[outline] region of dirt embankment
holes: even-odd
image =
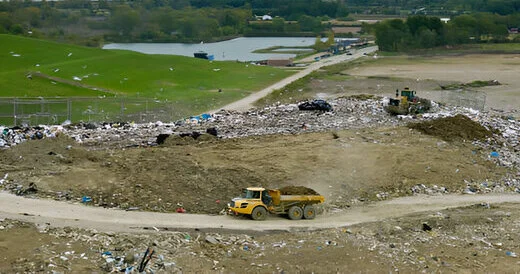
[[[16,192],[27,192],[30,184],[38,191],[29,191],[31,195],[60,200],[80,201],[87,197],[87,204],[133,210],[143,210],[163,212],[175,212],[180,206],[192,213],[204,213],[217,214],[225,208],[228,200],[239,195],[243,187],[262,186],[268,188],[279,188],[289,186],[302,186],[314,189],[326,197],[326,206],[330,208],[344,208],[363,200],[374,200],[413,194],[412,188],[417,185],[444,187],[452,193],[466,188],[468,182],[499,181],[505,170],[485,158],[488,152],[471,146],[441,142],[436,138],[403,128],[383,128],[375,130],[352,130],[280,136],[260,136],[236,139],[217,139],[185,140],[173,139],[158,147],[97,150],[83,147],[67,138],[36,140],[30,141],[1,152],[0,165],[4,174],[8,173],[7,183],[3,186]]]

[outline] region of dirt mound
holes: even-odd
[[[406,128],[389,128],[391,129],[338,131],[333,139],[330,132],[312,133],[297,135],[273,135],[231,139],[216,139],[212,141],[199,141],[206,133],[195,140],[191,137],[177,137],[186,140],[186,145],[177,145],[168,142],[176,139],[169,136],[163,145],[158,146],[117,149],[96,149],[78,144],[67,138],[32,140],[8,149],[0,150],[0,180],[6,178],[0,188],[38,197],[83,202],[88,205],[143,211],[175,212],[181,207],[189,213],[217,214],[227,208],[227,202],[241,194],[241,189],[251,186],[262,186],[269,189],[281,187],[284,194],[324,194],[329,208],[344,208],[351,205],[354,199],[361,198],[368,200],[377,199],[376,194],[384,191],[397,196],[407,194],[414,185],[436,185],[448,188],[452,191],[466,186],[465,180],[471,179],[478,182],[488,179],[495,180],[501,176],[504,171],[495,167],[494,163],[466,150],[431,149],[438,147],[436,138],[415,134]],[[453,174],[455,164],[460,171]]]
[[[431,121],[427,121],[419,123],[411,123],[407,125],[409,128],[414,129],[426,134],[438,137],[446,141],[465,140],[482,140],[492,136],[493,132],[484,127],[466,116],[459,114],[457,116],[437,119]]]
[[[319,195],[319,193],[318,193],[312,189],[302,186],[285,186],[287,187],[280,188],[281,194],[284,195]]]
[[[201,133],[197,131],[192,132],[176,134],[159,134],[156,141],[158,145],[169,146],[184,145],[195,144],[201,142],[207,142],[211,141],[216,140],[216,131],[212,134],[205,133]],[[208,131],[212,131],[209,128]]]

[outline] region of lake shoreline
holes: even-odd
[[[214,61],[239,61],[243,62],[258,61],[272,59],[287,59],[296,57],[296,53],[277,52],[255,53],[255,51],[278,47],[285,47],[294,48],[303,47],[310,48],[315,42],[316,38],[310,37],[240,37],[234,39],[210,43],[201,42],[196,44],[172,43],[115,43],[104,45],[102,49],[112,49],[129,50],[139,52],[146,54],[155,54],[178,55],[192,57],[195,52],[204,52],[214,56]]]

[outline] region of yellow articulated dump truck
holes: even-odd
[[[324,202],[325,198],[317,193],[313,190],[305,187],[296,187],[292,186],[279,189],[267,189],[260,187],[251,187],[244,189],[241,197],[235,198],[228,205],[229,211],[236,215],[249,215],[254,220],[264,220],[267,216],[268,212],[275,214],[287,214],[290,219],[294,220],[303,219],[314,219],[316,214],[316,209],[315,205]]]

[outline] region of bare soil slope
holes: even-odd
[[[383,192],[391,196],[409,195],[412,186],[420,184],[443,187],[453,191],[465,189],[467,181],[497,180],[504,174],[504,170],[482,157],[489,152],[477,151],[475,147],[461,143],[451,143],[402,127],[371,130],[346,131],[280,136],[264,136],[235,139],[211,139],[204,141],[188,138],[181,146],[178,141],[166,141],[164,145],[156,147],[115,150],[88,150],[66,138],[48,139],[30,141],[1,152],[0,164],[3,170],[9,173],[12,189],[20,189],[28,194],[62,200],[73,199],[78,201],[85,196],[90,197],[94,205],[127,209],[132,208],[163,212],[173,212],[181,206],[191,213],[217,214],[226,207],[227,201],[241,193],[241,189],[250,186],[277,188],[288,186],[305,186],[315,190],[326,197],[328,207],[345,207],[362,200],[377,200],[376,194]],[[36,191],[28,190],[30,183]]]

